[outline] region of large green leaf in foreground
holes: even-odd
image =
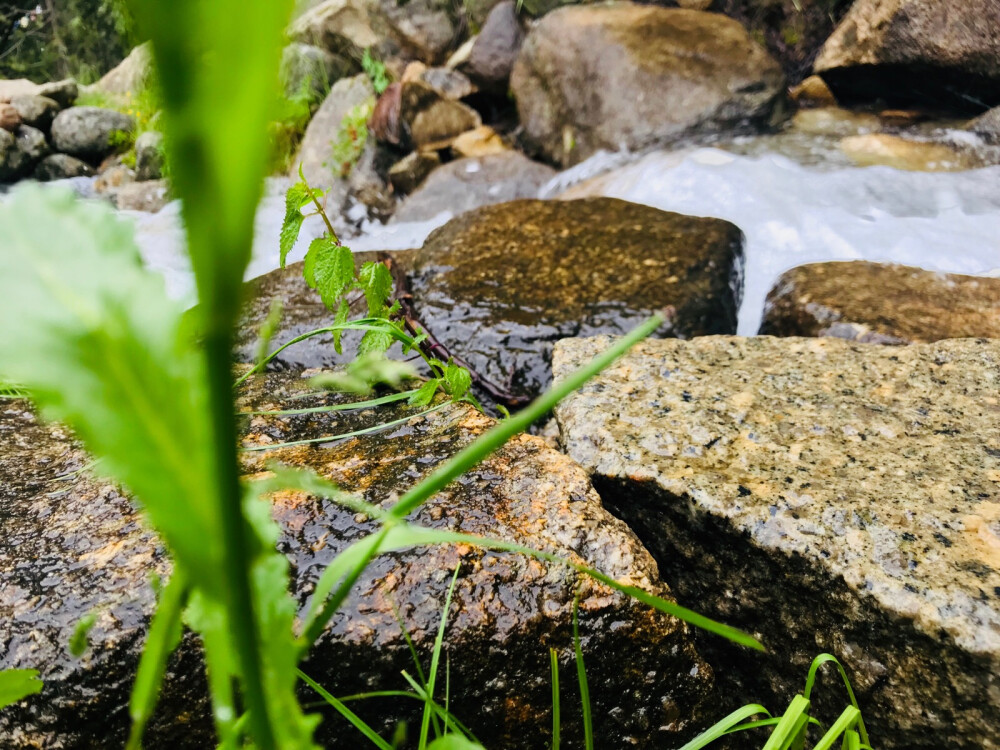
[[[26,385],[48,417],[69,423],[93,453],[105,457],[104,470],[124,482],[141,499],[157,528],[183,561],[207,571],[219,569],[221,547],[214,543],[219,522],[210,494],[213,486],[202,361],[182,327],[180,307],[167,298],[161,278],[143,268],[129,226],[115,217],[109,207],[84,204],[65,191],[25,185],[0,204],[0,335],[0,377]],[[221,579],[206,582],[221,587]]]

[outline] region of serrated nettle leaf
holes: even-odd
[[[410,404],[416,406],[426,406],[431,402],[442,382],[440,378],[432,378],[425,382],[420,388],[409,400]]]
[[[68,423],[93,454],[104,457],[100,468],[121,480],[138,498],[172,550],[187,563],[211,570],[218,569],[223,551],[220,543],[215,543],[220,522],[211,493],[214,472],[202,361],[181,318],[181,307],[166,296],[162,278],[142,268],[130,227],[102,205],[81,203],[65,190],[26,186],[14,190],[0,208],[0,319],[18,321],[18,325],[0,326],[0,365],[4,377],[26,385],[47,417]],[[222,592],[222,579],[206,571],[206,587]]]
[[[333,310],[337,308],[344,294],[350,291],[355,283],[355,265],[353,255],[349,248],[337,244],[331,237],[326,236],[316,239],[311,243],[306,256],[303,273],[308,284],[319,292],[321,298],[328,309]]]
[[[445,378],[448,394],[454,399],[462,398],[469,390],[472,384],[472,380],[470,372],[465,368],[454,364],[453,362],[449,362],[445,370]]]
[[[38,678],[39,671],[31,669],[13,669],[0,671],[0,709],[17,702],[31,695],[39,693],[43,688],[43,682]]]
[[[358,276],[360,285],[365,295],[371,317],[386,317],[387,302],[393,290],[393,280],[391,272],[386,265],[380,262],[366,262],[362,266]]]
[[[309,204],[311,200],[308,187],[305,183],[300,181],[289,188],[286,194],[285,213],[280,233],[279,245],[280,251],[280,267],[284,269],[288,254],[294,246],[299,236],[304,219],[302,208]]]
[[[382,355],[391,347],[394,340],[393,336],[387,330],[369,330],[363,335],[358,347],[358,356],[360,357],[373,354]]]

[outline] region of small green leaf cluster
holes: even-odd
[[[469,371],[453,362],[444,362],[423,352],[419,347],[426,339],[426,333],[411,336],[399,316],[400,303],[393,300],[394,282],[391,271],[383,262],[367,261],[358,270],[352,251],[340,242],[319,200],[325,193],[310,186],[300,168],[300,180],[286,192],[286,210],[279,240],[279,259],[281,267],[285,267],[288,254],[297,242],[305,217],[303,210],[313,207],[326,223],[328,232],[311,242],[304,260],[303,275],[308,285],[318,293],[325,306],[335,315],[333,325],[313,333],[331,333],[337,353],[342,354],[342,334],[344,330],[363,330],[364,334],[358,346],[358,358],[347,367],[346,371],[325,377],[324,386],[366,395],[376,383],[396,384],[405,376],[397,363],[389,364],[383,357],[395,341],[400,341],[404,354],[416,349],[433,375],[409,398],[412,405],[427,406],[440,390],[454,401],[465,400],[478,405],[471,394],[472,376]],[[352,304],[364,298],[367,316],[353,321],[349,320]],[[263,366],[270,359],[264,356],[252,372]],[[405,377],[413,377],[416,373],[407,366]]]
[[[351,108],[344,116],[339,124],[337,133],[332,142],[332,147],[330,167],[335,174],[345,179],[349,176],[364,150],[368,137],[367,123],[373,111],[373,101],[368,101]]]
[[[390,83],[389,75],[386,67],[383,61],[373,56],[370,49],[365,49],[361,61],[362,69],[369,79],[377,95],[381,95],[388,87]]]

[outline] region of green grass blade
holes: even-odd
[[[522,411],[499,423],[436,470],[429,476],[408,491],[390,511],[396,517],[403,518],[436,493],[479,463],[515,435],[528,429],[530,425],[552,410],[560,401],[610,365],[640,341],[654,332],[665,320],[663,315],[657,314],[635,328],[627,335],[619,339],[605,351],[555,385],[536,399]]]
[[[792,747],[800,735],[802,727],[806,720],[811,703],[800,694],[793,698],[788,708],[782,716],[780,721],[764,746],[763,750],[785,750]]]
[[[346,719],[373,744],[381,750],[393,750],[392,746],[378,735],[371,727],[339,700],[332,695],[302,671],[297,669],[298,676]]]
[[[188,585],[185,577],[180,570],[176,570],[160,596],[157,607],[141,657],[129,703],[131,725],[126,750],[140,750],[143,731],[154,710],[159,694],[169,657],[179,644],[182,631],[181,616],[188,594]]]
[[[680,750],[700,750],[729,732],[742,730],[741,723],[753,716],[762,714],[771,717],[770,713],[764,706],[757,704],[748,704],[737,709],[684,745]]]
[[[560,750],[560,733],[561,727],[559,674],[558,653],[554,648],[549,648],[550,660],[550,668],[552,691],[552,741],[551,750]]]
[[[442,610],[441,619],[434,643],[426,690],[429,700],[433,700],[435,690],[437,671],[447,623],[447,619],[451,604],[454,590],[457,582],[460,566],[456,566],[451,583],[446,594],[445,603]],[[425,750],[427,744],[431,712],[430,704],[426,702],[422,718],[420,737],[418,746],[419,750]]]
[[[828,750],[833,747],[834,742],[838,739],[854,726],[858,721],[860,717],[860,711],[856,708],[848,705],[826,733],[816,744],[812,750]]]
[[[593,750],[594,744],[590,697],[583,654],[580,641],[578,621],[579,601],[578,597],[574,600],[573,615],[573,634],[575,658],[581,701],[585,746],[586,750]]]
[[[253,411],[238,412],[241,415],[253,416],[260,415],[287,416],[328,412],[360,410],[408,399],[417,393],[419,389],[413,389],[404,392],[392,394],[378,398],[344,404],[336,404],[298,409]],[[318,391],[315,395],[324,395],[326,391]]]
[[[281,443],[245,446],[240,449],[246,452],[257,452],[301,445],[323,443],[380,432],[392,427],[404,424],[415,418],[426,416],[450,406],[450,402],[444,402],[432,408],[394,420],[371,427],[345,433]]]
[[[857,730],[862,744],[870,744],[863,718],[860,714],[860,707],[845,669],[836,657],[828,653],[822,653],[813,660],[806,681],[805,689],[803,695],[808,699],[816,681],[820,667],[828,663],[834,663],[841,677],[847,691],[851,705],[859,711],[858,725]]]

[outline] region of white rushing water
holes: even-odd
[[[766,150],[769,142],[758,140],[746,154],[706,147],[652,153],[642,157],[600,154],[555,178],[539,197],[553,197],[571,186],[570,194],[605,195],[688,214],[722,218],[737,224],[746,235],[745,280],[738,332],[753,335],[759,327],[765,296],[779,274],[791,267],[815,261],[860,259],[895,262],[946,272],[1000,275],[1000,166],[952,173],[907,172],[885,167],[854,168],[835,158],[813,155],[808,159],[792,159]],[[126,212],[136,223],[138,241],[148,265],[164,273],[171,295],[190,298],[193,286],[183,244],[179,205],[175,202],[156,215]],[[278,267],[277,240],[283,215],[283,192],[289,181],[271,179],[257,216],[257,235],[248,279]],[[348,243],[356,250],[401,250],[420,246],[430,232],[451,217],[446,213],[420,224],[368,225]],[[301,259],[309,242],[323,230],[318,219],[309,219],[290,260]]]

